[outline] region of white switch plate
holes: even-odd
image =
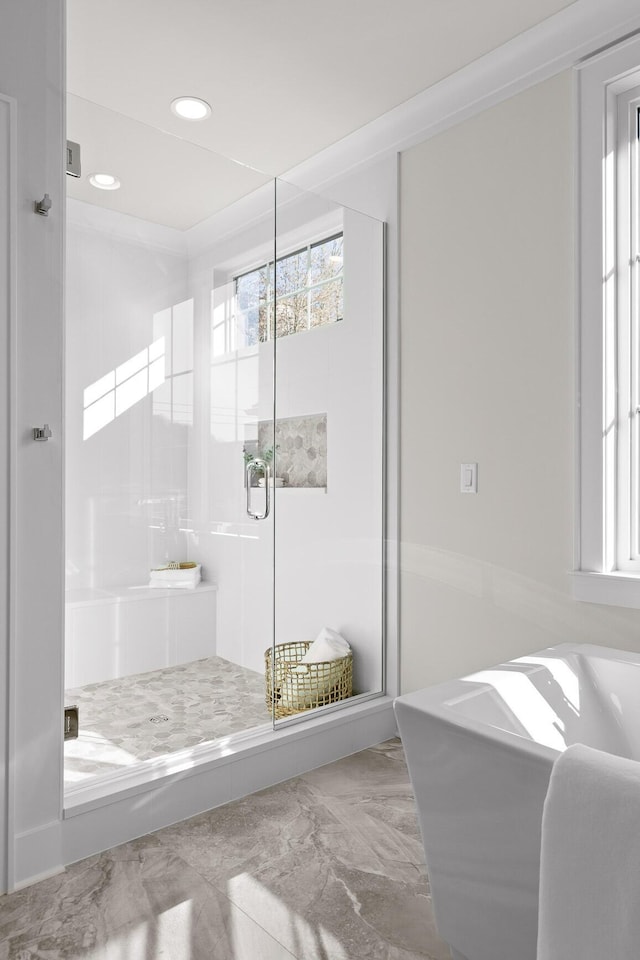
[[[462,463],[460,466],[460,493],[477,493],[477,483],[478,463]]]

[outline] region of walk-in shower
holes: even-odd
[[[82,177],[67,177],[66,476],[66,703],[79,705],[80,737],[65,744],[66,796],[79,796],[86,785],[165,762],[167,757],[261,727],[293,722],[383,690],[384,392],[384,225],[371,217],[217,156],[200,145],[69,95],[67,135],[82,148]],[[338,633],[350,646],[349,674],[296,662],[324,629]],[[100,190],[88,177],[97,172],[112,173],[120,189]],[[155,162],[174,173],[160,192],[149,173]],[[290,644],[286,678],[276,670],[284,644]]]

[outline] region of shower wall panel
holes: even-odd
[[[189,556],[202,563],[206,578],[218,586],[217,654],[229,660],[262,673],[264,667],[264,650],[270,645],[272,629],[273,575],[272,517],[260,523],[247,517],[243,446],[249,438],[257,439],[258,420],[270,417],[273,406],[273,344],[248,344],[235,324],[233,276],[247,263],[264,262],[273,256],[273,188],[264,192],[263,216],[248,225],[240,208],[236,222],[226,210],[226,229],[220,228],[216,217],[209,223],[209,239],[189,260],[189,296],[194,300],[196,401],[193,440],[189,455],[189,497],[191,509]]]
[[[183,380],[181,394],[171,375],[172,317],[184,324],[188,272],[184,240],[180,233],[69,199],[67,237],[66,431],[66,547],[68,588],[114,588],[148,583],[149,568],[168,559],[182,559],[186,556],[187,480],[188,447],[190,440],[189,392],[194,387]]]
[[[341,212],[344,237],[344,320],[278,340],[276,417],[289,418],[326,411],[327,439],[327,490],[277,488],[275,555],[276,567],[276,643],[315,638],[324,625],[339,631],[350,642],[354,657],[354,691],[359,692],[380,689],[382,640],[383,446],[383,329],[382,224],[369,217],[344,208]]]

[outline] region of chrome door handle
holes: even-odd
[[[263,520],[268,517],[270,510],[270,500],[269,467],[265,460],[256,457],[248,462],[246,468],[246,511],[248,516],[256,520]],[[256,513],[251,508],[251,483],[254,471],[258,468],[261,470],[265,478],[265,508],[264,513]]]

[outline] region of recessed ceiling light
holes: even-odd
[[[104,173],[95,173],[89,176],[89,182],[96,188],[107,190],[116,190],[120,188],[121,184],[119,180],[115,176]]]
[[[207,102],[199,98],[193,97],[180,97],[175,99],[171,103],[171,109],[174,114],[182,119],[193,120],[201,120],[207,118],[211,115],[211,107]]]

